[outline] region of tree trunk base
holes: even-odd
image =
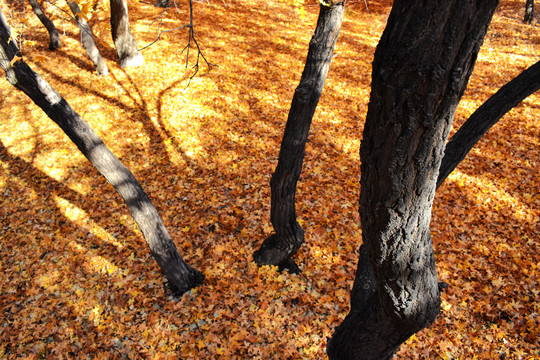
[[[526,2],[525,9],[525,13],[523,21],[526,23],[531,24],[534,17],[534,0],[527,0]]]
[[[137,67],[143,64],[144,62],[144,58],[139,52],[137,55],[128,57],[121,59],[120,64],[122,68],[133,67]]]
[[[381,309],[379,305],[374,304],[364,310],[366,312],[353,312],[349,313],[330,339],[327,346],[327,353],[330,360],[387,360],[392,359],[399,346],[415,332],[412,332],[400,337],[398,330],[393,328],[386,323],[380,313]]]
[[[289,258],[278,264],[278,271],[281,272],[285,271],[285,270],[291,274],[299,274],[303,271],[300,268],[293,259]]]
[[[195,269],[188,265],[188,269],[187,273],[182,276],[182,286],[178,286],[172,283],[169,279],[165,278],[165,283],[167,286],[175,296],[179,297],[191,289],[201,285],[204,280],[204,275],[199,271]]]
[[[108,74],[108,68],[105,64],[104,62],[100,62],[96,67],[96,69],[99,77],[100,76],[107,76]]]
[[[50,37],[49,50],[55,50],[61,48],[61,43],[60,36],[58,32],[54,32],[50,34]]]
[[[289,231],[287,236],[280,236],[277,234],[273,234],[264,240],[260,248],[254,253],[253,258],[256,263],[260,266],[265,265],[274,265],[278,266],[280,271],[286,270],[290,273],[296,274],[301,272],[300,268],[297,265],[291,258],[297,252],[304,240],[304,232],[298,223],[296,223],[293,231]]]

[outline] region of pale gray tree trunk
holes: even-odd
[[[135,39],[131,32],[129,22],[128,9],[126,0],[110,0],[111,16],[111,27],[113,39],[120,62],[122,68],[129,67],[136,67],[140,65],[144,62],[144,58],[140,53]]]
[[[85,19],[81,16],[81,12],[79,7],[75,1],[66,1],[71,10],[77,22],[77,24],[80,30],[82,44],[85,49],[87,54],[95,66],[97,71],[100,76],[106,76],[108,73],[108,68],[98,49],[94,40],[93,34],[90,28]]]

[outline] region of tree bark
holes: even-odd
[[[184,262],[162,221],[156,209],[139,183],[133,175],[106,146],[98,136],[89,126],[51,86],[40,76],[36,73],[20,58],[14,62],[13,59],[20,54],[14,42],[10,40],[10,30],[4,16],[0,11],[0,64],[6,73],[6,77],[12,85],[23,92],[51,118],[68,136],[85,156],[115,189],[126,203],[135,221],[141,230],[150,248],[152,254],[156,260],[168,282],[169,287],[174,293],[179,295],[200,284],[204,278],[202,274]]]
[[[144,58],[140,53],[136,42],[130,30],[127,4],[126,0],[110,0],[111,14],[111,30],[113,39],[120,62],[122,68],[129,67],[136,67],[140,65],[144,62]]]
[[[28,0],[32,7],[33,11],[47,30],[49,34],[50,38],[49,49],[54,50],[59,49],[61,46],[60,35],[53,23],[46,15],[43,11],[37,0]]]
[[[301,173],[305,147],[312,119],[324,86],[343,18],[345,1],[327,6],[321,5],[317,25],[311,40],[304,70],[299,84],[295,91],[290,109],[282,142],[277,166],[270,183],[271,187],[271,220],[275,233],[265,239],[259,250],[254,253],[254,259],[257,264],[278,265],[292,272],[299,272],[299,269],[291,258],[299,249],[304,240],[304,232],[296,220],[295,205],[296,186]]]
[[[363,243],[351,299],[351,311],[329,341],[327,351],[331,359],[388,359],[407,338],[432,323],[439,314],[440,297],[429,226],[438,171],[456,107],[464,91],[475,62],[477,54],[498,1],[494,0],[475,0],[464,3],[458,0],[443,0],[427,2],[420,0],[395,0],[386,28],[378,45],[373,63],[371,96],[361,146],[361,174],[360,213]]]
[[[503,116],[527,97],[533,93],[540,89],[540,61],[530,67],[500,89],[478,108],[460,128],[449,141],[446,146],[444,155],[439,172],[437,183],[437,188],[442,184],[447,177],[465,157],[473,147],[491,127],[497,123]]]
[[[169,7],[170,0],[159,0],[153,5],[156,7],[166,8]]]
[[[80,8],[75,1],[66,1],[71,10],[76,20],[81,33],[81,38],[83,46],[85,49],[87,54],[97,69],[98,75],[102,76],[106,76],[108,73],[108,68],[99,51],[95,43],[92,31],[84,18],[80,16],[81,12]]]
[[[531,23],[534,17],[534,0],[527,0],[525,5],[524,22],[525,23]]]

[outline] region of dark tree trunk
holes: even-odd
[[[129,67],[136,67],[140,65],[144,62],[144,58],[140,53],[136,42],[130,30],[127,4],[126,0],[110,0],[111,14],[111,30],[113,39],[120,62],[122,68]]]
[[[70,8],[76,20],[81,33],[81,38],[83,46],[85,49],[87,54],[96,67],[97,71],[100,76],[106,76],[108,73],[108,68],[99,51],[95,43],[92,31],[84,18],[80,16],[81,11],[79,7],[76,2],[72,1],[67,1],[68,5]]]
[[[537,62],[508,83],[503,86],[473,113],[448,142],[439,172],[437,183],[437,189],[447,177],[466,156],[472,148],[491,127],[497,123],[505,114],[534,92],[540,89],[540,62]]]
[[[55,50],[61,47],[60,35],[53,23],[46,15],[43,11],[37,0],[28,0],[32,7],[33,11],[45,27],[49,33],[50,38],[49,49],[51,50]]]
[[[525,6],[524,22],[530,24],[532,21],[534,17],[534,0],[527,0]]]
[[[170,0],[160,0],[153,5],[156,7],[167,8],[169,6]]]
[[[420,0],[395,0],[387,25],[376,51],[373,63],[372,90],[361,146],[361,178],[360,211],[363,243],[351,299],[351,310],[328,343],[329,359],[388,359],[405,339],[434,322],[439,312],[440,298],[429,226],[438,171],[443,155],[444,147],[458,102],[464,91],[489,23],[498,1],[494,0],[475,0],[464,3],[458,0],[443,0],[427,2]]]
[[[121,196],[126,203],[135,221],[141,230],[149,246],[152,253],[168,282],[170,289],[175,293],[179,295],[202,282],[203,278],[202,274],[185,263],[174,244],[157,211],[139,183],[131,173],[106,146],[98,136],[89,126],[49,84],[29,67],[22,59],[11,63],[11,61],[16,55],[21,56],[14,42],[10,40],[10,30],[2,13],[0,11],[0,64],[6,73],[6,77],[11,84],[23,92],[51,118],[54,122],[58,124],[80,150]]]
[[[343,18],[344,8],[344,2],[327,6],[320,5],[320,12],[316,28],[311,40],[304,70],[299,84],[294,94],[282,142],[277,166],[271,180],[271,221],[276,233],[265,239],[259,250],[254,253],[254,259],[257,264],[281,265],[292,272],[299,272],[298,268],[291,258],[299,249],[304,240],[304,232],[296,220],[295,205],[296,186],[301,173],[305,147],[312,119],[324,86]]]

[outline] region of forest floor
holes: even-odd
[[[191,79],[196,50],[190,51],[190,67],[186,69],[187,28],[166,32],[159,41],[144,50],[145,64],[136,69],[120,69],[111,40],[107,0],[94,0],[90,22],[111,73],[99,78],[79,43],[79,30],[60,12],[52,18],[62,33],[63,48],[52,53],[48,49],[48,35],[26,7],[27,25],[16,24],[24,39],[23,56],[33,69],[42,75],[101,136],[110,149],[130,168],[154,202],[185,260],[206,275],[204,284],[177,299],[170,294],[142,236],[121,199],[53,122],[4,79],[0,83],[0,358],[159,359],[323,359],[328,336],[347,314],[361,236],[357,207],[360,175],[359,146],[369,99],[371,60],[391,7],[389,0],[349,2],[336,52],[312,127],[297,196],[297,212],[307,238],[296,258],[303,271],[300,275],[278,274],[275,267],[256,268],[251,256],[271,230],[269,181],[275,166],[290,102],[299,81],[319,6],[310,1],[305,14],[285,2],[256,0],[212,0],[194,3],[195,36],[207,60],[216,65],[209,69],[201,59],[199,72]],[[438,191],[433,205],[432,232],[439,278],[450,286],[443,292],[441,314],[433,325],[412,337],[399,350],[398,359],[540,359],[540,93],[535,93],[504,117],[480,142]],[[538,60],[540,52],[540,23],[522,24],[524,1],[506,1],[497,10],[455,120],[455,129],[496,90]],[[131,26],[141,48],[156,39],[158,23],[165,31],[188,23],[188,3],[181,2],[156,22],[162,10],[140,2],[130,2]]]

